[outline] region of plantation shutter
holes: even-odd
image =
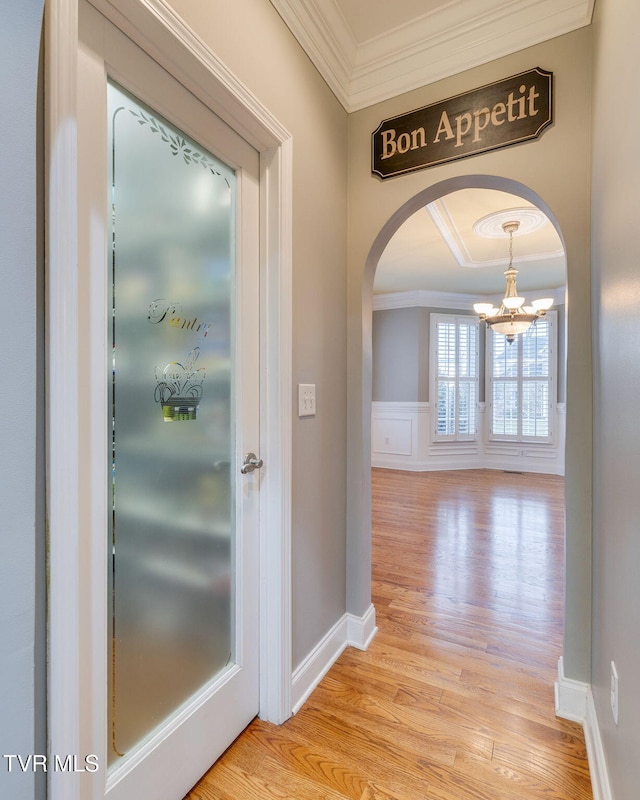
[[[491,409],[490,435],[492,439],[506,439],[514,441],[550,442],[552,433],[551,415],[552,399],[552,387],[555,377],[555,347],[554,314],[549,314],[535,323],[529,331],[516,337],[512,343],[508,343],[505,336],[494,331],[489,332],[490,345],[489,350],[490,397]]]
[[[435,441],[458,441],[475,439],[477,434],[478,362],[478,324],[475,318],[437,315],[435,327],[435,388],[436,408]]]

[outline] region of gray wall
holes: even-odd
[[[45,754],[44,683],[43,469],[42,436],[42,338],[38,320],[42,318],[40,257],[41,253],[38,218],[41,193],[37,181],[37,156],[41,141],[37,134],[38,68],[43,0],[24,0],[18,3],[3,2],[0,30],[0,56],[2,67],[0,86],[0,123],[2,191],[0,195],[0,279],[3,297],[0,330],[4,368],[0,388],[0,440],[2,444],[2,476],[0,483],[0,725],[0,797],[25,800],[44,796],[43,774],[23,773],[16,769],[9,773],[5,754]]]
[[[428,402],[429,311],[425,308],[411,307],[376,311],[373,316],[373,362],[372,397],[373,401],[397,402]]]
[[[293,659],[295,667],[345,612],[346,420],[346,323],[347,115],[268,0],[172,0],[173,7],[293,136],[293,307],[293,372],[292,401],[297,409],[296,383],[315,383],[317,387],[317,416],[293,420],[293,528],[292,532],[293,582]]]
[[[640,115],[638,96],[640,6],[636,0],[598,0],[595,10],[594,33],[594,83],[592,251],[595,326],[594,345],[594,458],[594,601],[592,683],[599,722],[615,800],[636,800],[640,790],[640,623],[639,619],[640,599],[640,495],[637,484],[640,473],[640,275],[640,242],[638,231],[640,164],[636,155]],[[614,660],[619,674],[619,723],[616,727],[609,706],[610,661]]]

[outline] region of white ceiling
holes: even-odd
[[[595,0],[270,0],[346,110],[352,112],[590,24]],[[499,296],[504,287],[504,271],[508,262],[508,239],[484,239],[475,233],[472,225],[485,215],[508,209],[531,207],[524,199],[496,191],[473,189],[453,193],[413,215],[397,232],[384,252],[376,272],[375,294],[415,290]],[[514,265],[519,269],[518,286],[522,293],[562,287],[565,281],[565,261],[560,240],[550,221],[540,231],[514,236]]]
[[[565,283],[565,258],[561,241],[552,223],[529,202],[517,196],[493,190],[467,189],[449,194],[412,215],[395,234],[382,254],[376,271],[374,289],[376,294],[415,290],[476,295],[501,295],[505,286],[504,270],[509,266],[509,236],[503,233],[498,219],[499,237],[487,238],[474,232],[474,224],[486,216],[505,213],[505,219],[522,221],[522,227],[513,237],[513,265],[519,270],[517,284],[521,294],[561,288]],[[526,232],[525,223],[534,212],[541,217],[543,224],[538,230]]]
[[[361,45],[367,41],[420,18],[431,14],[449,4],[451,0],[394,0],[394,2],[371,2],[371,0],[335,0],[357,44]]]

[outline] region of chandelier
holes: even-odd
[[[492,303],[481,302],[473,304],[474,311],[479,314],[480,321],[484,321],[488,327],[506,336],[507,342],[511,343],[516,335],[526,332],[537,320],[544,316],[553,303],[553,299],[548,298],[535,300],[529,305],[525,305],[525,298],[518,295],[516,283],[517,269],[513,267],[513,235],[518,229],[521,224],[517,221],[507,221],[502,226],[503,230],[509,235],[509,266],[505,272],[506,280],[505,295],[499,308],[494,307]]]

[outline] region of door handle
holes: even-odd
[[[256,469],[260,469],[263,465],[263,460],[258,458],[255,453],[250,452],[245,455],[245,458],[240,470],[242,474],[247,474],[252,472]]]

